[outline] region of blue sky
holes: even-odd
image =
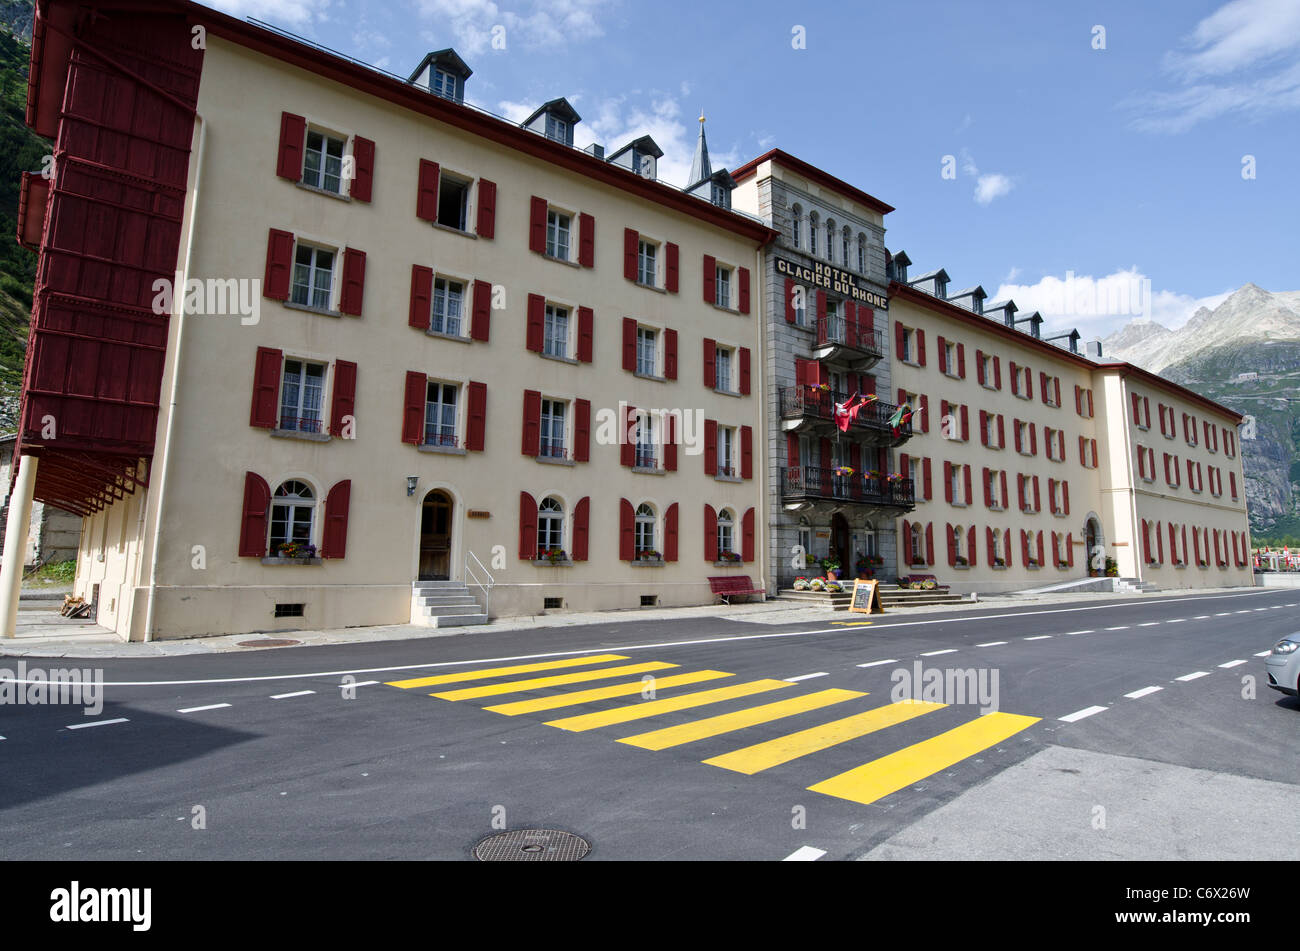
[[[660,163],[661,178],[683,185],[702,109],[715,165],[733,167],[772,147],[781,147],[897,207],[886,219],[888,247],[907,249],[915,273],[943,265],[957,288],[975,284],[1049,314],[1049,325],[1077,325],[1086,336],[1102,335],[1128,320],[1117,314],[1061,316],[1051,293],[1072,273],[1074,293],[1150,280],[1148,315],[1172,327],[1249,280],[1269,290],[1300,290],[1300,0],[1148,0],[1144,2],[958,2],[707,4],[618,0],[214,0],[218,9],[271,22],[404,76],[427,51],[454,45],[474,70],[466,97],[493,112],[517,119],[546,99],[566,95],[583,116],[576,142],[619,146],[636,134],[651,133],[668,154]],[[504,26],[505,50],[491,48],[493,26]],[[804,28],[805,48],[795,48],[795,27]],[[957,177],[942,176],[946,155]]]

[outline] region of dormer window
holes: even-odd
[[[457,100],[457,77],[444,69],[434,69],[431,81],[431,91],[435,94],[451,100]]]
[[[711,202],[716,206],[728,209],[731,207],[731,203],[730,190],[715,182],[712,187],[712,191]]]
[[[546,120],[546,125],[545,134],[547,138],[563,143],[567,143],[569,131],[567,123],[562,119],[552,114],[548,114]]]

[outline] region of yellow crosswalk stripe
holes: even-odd
[[[615,661],[628,660],[624,655],[604,654],[513,666],[474,670],[391,682],[386,685],[407,689],[423,687],[525,673],[579,666]]]
[[[911,719],[940,708],[945,705],[926,701],[905,701],[877,708],[705,760],[704,763],[750,775],[803,756]]]
[[[792,682],[768,679],[738,684],[666,698],[550,721],[547,725],[571,731],[578,732],[655,716],[666,713],[793,686]]]
[[[650,662],[602,669],[595,671],[585,671],[467,688],[431,694],[438,698],[453,701],[520,692],[596,680],[608,679],[676,667],[676,663]]]
[[[866,695],[862,692],[839,689],[828,689],[819,692],[766,704],[620,739],[619,742],[651,750],[661,750],[828,706]]]
[[[647,685],[642,681],[638,680],[633,682],[583,690],[558,695],[525,700],[485,707],[489,711],[509,716],[535,712],[612,698],[634,695],[642,692]],[[734,676],[730,673],[711,670],[701,671],[656,678],[654,684],[655,689],[689,685],[700,682]]]
[[[921,780],[1008,738],[1038,722],[1040,718],[997,712],[985,715],[932,738],[895,752],[811,786],[808,790],[864,804],[869,804]]]

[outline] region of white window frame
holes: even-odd
[[[468,281],[448,275],[438,274],[434,277],[429,328],[431,331],[457,337],[467,337],[468,325],[466,318],[466,292],[470,285]],[[460,287],[457,313],[455,317],[458,329],[454,331],[448,329],[450,316],[444,308],[441,328],[434,326],[438,319],[439,283],[446,285],[442,293],[443,301],[450,300],[450,284],[456,284]]]
[[[340,250],[336,247],[307,240],[295,240],[289,302],[293,304],[318,310],[335,311],[340,282],[335,280],[335,273],[339,266]],[[298,278],[300,267],[307,267],[307,301],[296,300],[298,287],[302,285]],[[317,298],[320,293],[317,277],[322,274],[328,274],[328,287],[324,290],[325,303],[318,303]],[[331,261],[328,269],[318,265],[320,253],[331,254]],[[311,251],[311,261],[304,265],[298,261],[301,250]]]
[[[568,400],[545,396],[541,398],[539,417],[539,457],[551,459],[568,459],[568,428],[570,417]]]
[[[660,285],[659,276],[660,244],[656,241],[648,239],[643,234],[638,240],[637,263],[637,283],[647,287],[656,287]]]
[[[721,345],[715,345],[715,364],[714,389],[719,392],[730,393],[735,392],[732,383],[736,362],[733,358],[736,354],[733,347]]]
[[[737,462],[737,440],[738,432],[736,428],[728,426],[718,426],[717,458],[717,470],[716,475],[728,478],[736,478],[739,474]]]
[[[426,389],[421,438],[421,445],[460,448],[461,425],[460,418],[463,401],[461,392],[463,388],[462,383],[444,380],[430,379],[426,381]],[[452,389],[454,396],[454,405],[443,402],[448,386]],[[429,387],[439,387],[436,400],[429,399]],[[451,433],[446,432],[447,420],[447,409],[450,405],[450,417]],[[442,412],[436,412],[440,407]]]
[[[548,301],[544,304],[543,338],[543,354],[563,359],[569,359],[570,344],[573,323],[572,318],[573,310],[566,305]],[[562,346],[562,352],[555,352],[553,347],[557,342]],[[562,318],[564,326],[562,333],[556,329]]]
[[[565,534],[566,524],[564,504],[557,496],[551,494],[544,497],[538,505],[537,522],[537,558],[543,558],[546,551],[556,549],[567,551],[565,547]],[[548,502],[554,503],[556,508],[544,509]],[[558,522],[558,527],[553,526]]]
[[[655,328],[638,324],[636,342],[636,374],[641,376],[658,377],[659,361],[659,347],[662,334]],[[647,351],[649,352],[649,369],[644,368],[644,361]]]
[[[573,227],[575,215],[562,209],[548,205],[546,224],[545,255],[554,259],[568,262],[573,260]]]
[[[717,306],[727,309],[733,309],[732,300],[732,276],[735,270],[732,266],[715,261],[715,287],[714,302]]]
[[[348,180],[343,173],[350,153],[351,137],[316,125],[309,125],[306,130],[303,142],[303,160],[299,182],[307,187],[335,195],[342,196],[347,195],[346,184]],[[337,173],[332,174],[327,170],[328,146],[332,142],[339,142],[338,168]],[[316,182],[308,181],[308,157],[312,154],[319,155],[321,164],[316,171]],[[313,135],[319,135],[322,139],[322,148],[317,150],[311,148],[310,143]],[[337,178],[338,188],[332,188],[325,183],[327,177]]]
[[[723,559],[725,553],[735,553],[735,521],[730,509],[724,508],[718,512],[717,523],[717,546],[719,559]]]
[[[637,557],[644,551],[659,551],[656,545],[658,513],[650,502],[641,502],[635,510],[634,519],[634,553]],[[643,538],[648,535],[648,544],[643,544]]]
[[[330,376],[330,363],[326,361],[287,355],[281,361],[281,379],[277,399],[277,428],[283,431],[317,433],[323,432],[326,422]],[[294,426],[288,427],[284,425],[285,393],[289,375],[288,366],[292,361],[301,365],[295,405]],[[321,367],[319,390],[319,405],[314,408],[317,417],[313,420],[304,416],[303,410],[307,408],[304,403],[308,391],[306,371],[308,367]],[[304,420],[318,424],[313,428],[303,428],[302,424]]]

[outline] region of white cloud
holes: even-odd
[[[1061,330],[1077,328],[1085,338],[1104,337],[1132,320],[1152,320],[1170,329],[1180,328],[1203,306],[1212,309],[1228,297],[1231,291],[1200,298],[1168,290],[1152,291],[1150,281],[1136,266],[1100,277],[1067,272],[1065,276],[1047,275],[1034,284],[1012,283],[1010,279],[1001,284],[989,300],[1013,299],[1021,313],[1037,310],[1044,316],[1044,329]]]
[[[1254,121],[1276,113],[1300,109],[1300,4],[1293,0],[1233,0],[1200,21],[1185,42],[1185,49],[1166,53],[1163,66],[1182,87],[1173,90],[1147,93],[1120,103],[1133,114],[1132,125],[1142,131],[1176,134],[1229,113],[1242,114]]]
[[[1014,181],[1007,175],[1000,173],[981,173],[968,150],[961,150],[963,172],[968,176],[977,179],[973,198],[978,204],[986,206],[996,199],[1005,195],[1014,187]]]
[[[616,0],[519,0],[518,9],[505,9],[492,0],[418,0],[416,5],[422,21],[442,34],[449,31],[455,39],[455,45],[464,55],[475,55],[491,48],[494,27],[503,27],[506,47],[563,47],[569,43],[594,39],[604,34],[598,16]]]

